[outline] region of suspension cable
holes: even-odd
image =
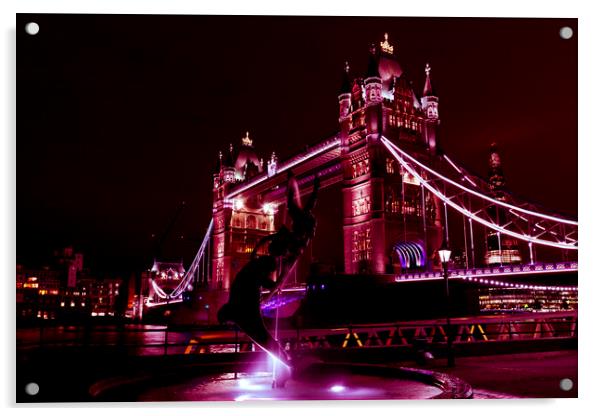
[[[446,182],[451,184],[463,190],[489,202],[522,212],[526,214],[541,218],[572,225],[578,225],[577,221],[570,220],[558,217],[551,216],[512,205],[480,193],[464,186],[450,179],[421,163],[403,151],[382,135],[381,140],[388,147],[391,152],[398,153],[412,162],[417,165]]]
[[[413,169],[410,166],[400,154],[407,155],[383,136],[382,142],[396,159],[417,179],[431,192],[444,202],[462,214],[480,223],[485,226],[494,230],[521,240],[563,249],[577,250],[579,248],[571,244],[548,241],[522,234],[509,230],[487,221],[457,204],[448,197],[442,193],[423,178]],[[480,197],[501,205],[530,213],[530,211],[507,204],[485,196],[476,192],[470,191],[472,193]],[[468,189],[446,178],[423,165],[408,156],[409,159],[415,161],[415,163],[436,175],[457,186],[468,191]],[[541,217],[544,214],[536,214]],[[548,217],[555,220],[554,217]],[[561,220],[566,222],[569,220]]]

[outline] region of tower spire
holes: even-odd
[[[351,82],[349,74],[350,67],[348,61],[345,61],[343,77],[342,86],[341,84],[340,94],[344,94],[351,93],[352,89]]]
[[[366,78],[375,77],[380,77],[379,71],[378,68],[378,59],[376,55],[376,46],[372,43],[369,50],[370,52],[369,57],[368,68],[366,76]]]
[[[438,98],[433,90],[430,75],[431,71],[431,67],[429,63],[426,63],[425,68],[425,83],[421,99],[422,108],[426,113],[428,119],[434,120],[438,120]]]
[[[430,76],[431,68],[429,63],[426,63],[425,68],[425,75],[426,73],[425,83],[423,91],[423,97],[429,96],[433,96],[433,90],[432,88]]]
[[[214,173],[218,173],[221,171],[223,164],[223,154],[221,150],[218,153],[218,157]]]

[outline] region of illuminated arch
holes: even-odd
[[[424,247],[421,243],[413,242],[398,242],[393,247],[393,249],[399,258],[399,263],[402,269],[407,269],[423,267],[426,265],[426,255]]]

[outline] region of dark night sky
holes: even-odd
[[[182,255],[187,263],[195,253],[210,218],[211,198],[211,174],[218,150],[237,143],[248,129],[261,156],[275,150],[282,158],[337,131],[338,96],[344,60],[350,61],[352,75],[364,76],[370,43],[380,41],[386,31],[402,65],[420,94],[424,82],[424,63],[431,63],[433,83],[440,98],[441,143],[446,152],[471,171],[486,176],[488,143],[498,142],[510,190],[551,210],[577,216],[577,39],[561,40],[558,29],[569,24],[577,34],[577,19],[500,19],[138,16],[61,15],[17,15],[17,262],[36,262],[61,245],[73,244],[85,253],[87,265],[104,270],[126,271],[146,268],[153,255],[153,233],[161,235],[183,199],[187,204],[165,246],[166,253]],[[32,37],[21,30],[29,20],[40,23],[40,33]]]

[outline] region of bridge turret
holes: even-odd
[[[222,171],[222,163],[223,155],[221,151],[218,152],[218,157],[215,169],[214,168],[213,177],[214,189],[218,188],[220,186],[222,179],[221,175]]]
[[[269,177],[274,176],[277,172],[277,166],[278,160],[277,156],[275,152],[272,152],[270,159],[267,163],[267,176]]]
[[[435,93],[433,89],[430,76],[431,68],[428,62],[425,67],[425,83],[421,100],[422,108],[426,115],[428,119],[438,119],[438,98]]]
[[[375,45],[371,45],[367,73],[364,80],[366,109],[365,112],[365,120],[368,134],[367,139],[370,141],[376,141],[382,135],[383,127],[383,109],[382,103],[383,99],[382,94],[383,86],[382,79],[379,72],[379,61]]]
[[[245,180],[250,178],[260,172],[260,163],[248,131],[247,131],[245,136],[241,140],[241,146],[240,148],[234,164],[235,172],[235,176],[237,180]]]
[[[365,98],[367,106],[378,104],[382,102],[382,80],[378,68],[378,58],[376,54],[376,49],[375,45],[371,45],[369,59],[368,68],[364,82],[365,90]]]
[[[433,89],[430,75],[431,67],[428,62],[425,66],[425,75],[426,73],[425,83],[421,100],[422,109],[425,115],[424,138],[427,146],[433,154],[436,150],[437,145],[436,134],[436,130],[439,123],[438,98]]]
[[[353,91],[357,92],[357,84],[352,86],[352,84],[349,73],[349,66],[348,62],[345,62],[342,84],[338,98],[339,104],[339,136],[344,154],[348,149],[348,137],[352,122],[351,112],[360,107],[358,100],[353,100]],[[361,97],[361,88],[359,94]]]
[[[226,156],[224,159],[222,166],[222,178],[225,183],[235,183],[235,169],[233,159],[234,161],[233,152],[233,145],[230,143],[228,152],[226,152]]]
[[[351,100],[352,96],[352,89],[351,82],[349,74],[349,66],[348,62],[345,62],[342,85],[340,91],[338,98],[339,102],[339,121],[341,121],[349,116],[352,110],[352,104]]]

